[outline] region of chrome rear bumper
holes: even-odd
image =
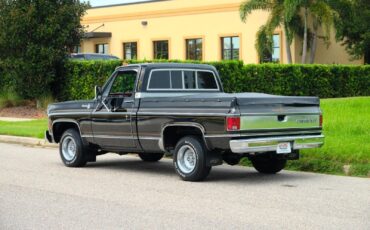
[[[293,136],[277,137],[261,138],[257,138],[234,140],[230,140],[230,147],[232,152],[237,153],[244,153],[261,152],[276,151],[279,143],[286,142],[290,142],[293,150],[316,148],[321,147],[324,143],[324,135],[310,135],[308,136]]]

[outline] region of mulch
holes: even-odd
[[[38,110],[35,106],[31,106],[27,105],[29,106],[22,106],[16,107],[4,108],[0,109],[0,117],[5,117],[24,118],[28,118],[39,119],[47,117],[46,112],[45,110],[39,109]]]

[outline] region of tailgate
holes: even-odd
[[[239,107],[241,115],[240,131],[261,130],[267,130],[304,129],[321,128],[321,113],[319,105],[319,99],[316,97],[290,97],[278,96],[263,94],[257,94],[249,95],[242,94],[237,97],[237,103]]]

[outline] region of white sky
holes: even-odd
[[[134,2],[138,2],[149,1],[147,0],[82,0],[86,2],[88,2],[89,1],[91,6],[93,7],[98,6],[110,5],[115,4],[129,3]]]

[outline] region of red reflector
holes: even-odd
[[[321,113],[320,118],[320,127],[324,126],[323,125],[323,115]]]
[[[226,119],[227,131],[235,131],[240,130],[240,117],[227,117]]]

